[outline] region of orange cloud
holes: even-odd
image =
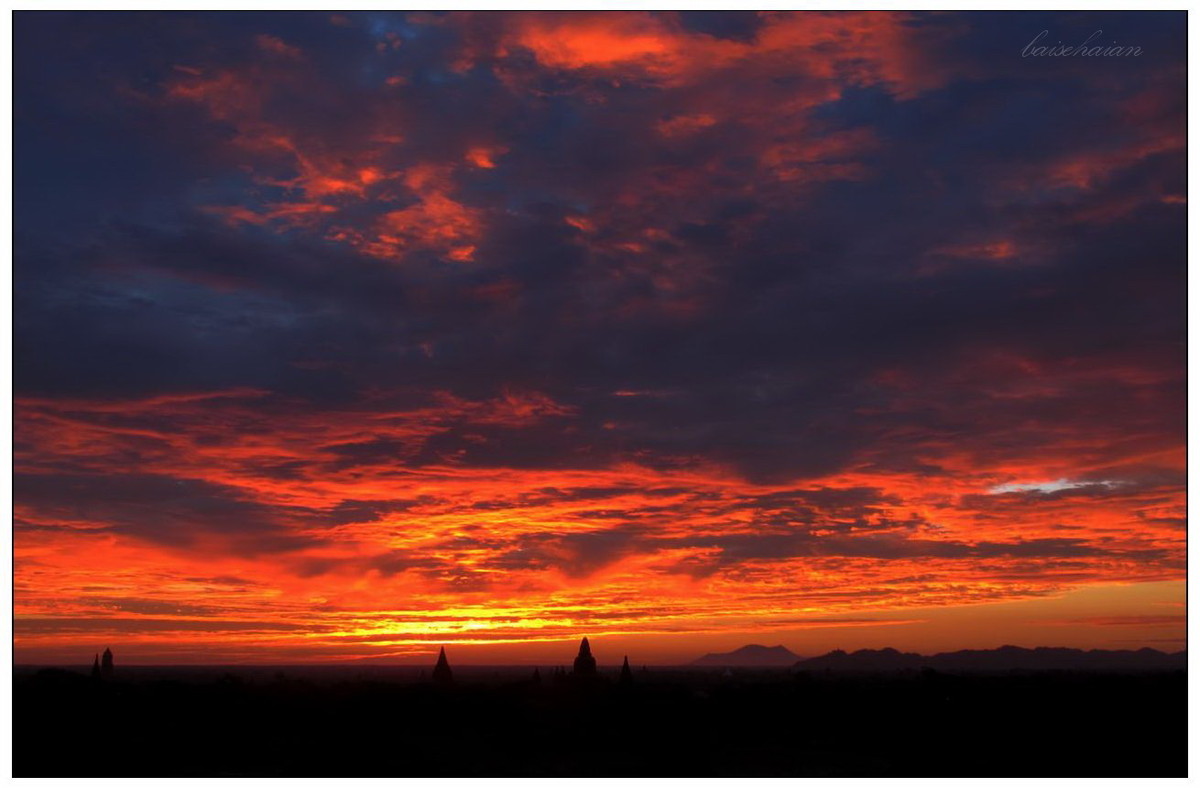
[[[292,226],[310,224],[316,215],[335,213],[337,209],[332,206],[320,203],[277,203],[265,205],[261,213],[242,206],[209,206],[203,209],[207,212],[220,217],[231,225],[243,224],[262,225],[274,222],[279,222]]]
[[[797,618],[862,616],[1046,597],[1086,584],[1178,580],[1182,572],[1184,494],[1179,482],[1137,470],[1147,461],[1135,446],[1123,462],[1095,465],[1075,435],[1042,432],[1062,448],[1023,454],[970,456],[954,445],[927,441],[918,455],[949,470],[941,476],[874,469],[866,456],[861,469],[804,482],[754,486],[723,468],[696,463],[660,470],[631,458],[599,467],[543,469],[463,462],[465,448],[505,440],[534,444],[573,426],[578,412],[539,392],[511,388],[486,401],[441,394],[419,407],[389,408],[394,392],[375,391],[357,408],[317,413],[255,389],[184,394],[129,401],[19,400],[17,407],[18,468],[16,576],[17,649],[23,654],[117,638],[137,654],[241,654],[244,660],[421,653],[427,641],[485,644],[549,642],[586,630],[612,637],[799,627]],[[1103,478],[1113,483],[1067,486],[1054,493],[997,491],[1006,481]],[[255,518],[232,533],[205,513],[224,509]],[[46,499],[35,480],[72,478]],[[138,485],[152,483],[153,512],[138,501]]]
[[[683,115],[659,122],[656,127],[660,134],[667,137],[682,136],[695,133],[701,130],[715,125],[718,121],[711,115],[702,113],[693,115]]]
[[[513,19],[513,29],[501,47],[500,56],[507,56],[511,47],[520,47],[532,51],[539,63],[548,67],[565,69],[604,68],[631,65],[656,74],[664,74],[678,70],[688,55],[689,39],[658,17],[643,13],[555,14],[519,15]]]
[[[508,152],[508,148],[501,146],[477,146],[469,149],[466,153],[464,157],[466,161],[479,168],[486,169],[492,169],[496,166],[495,159]]]
[[[297,47],[288,44],[278,37],[264,34],[256,37],[255,41],[258,47],[265,52],[274,55],[287,58],[299,58],[303,56],[303,52]]]
[[[331,147],[324,135],[294,130],[269,118],[265,108],[267,97],[281,86],[295,90],[304,72],[257,64],[239,71],[225,69],[210,77],[199,71],[171,84],[166,93],[171,100],[194,102],[204,107],[214,118],[232,124],[237,131],[232,144],[250,156],[257,183],[286,189],[281,200],[254,206],[210,206],[207,210],[234,224],[266,225],[286,229],[302,227],[325,232],[326,237],[354,244],[370,255],[399,260],[413,250],[434,250],[455,261],[472,261],[482,227],[481,213],[453,198],[453,166],[419,162],[398,170],[383,166],[384,155],[403,142],[393,126],[366,131],[354,145]],[[337,218],[346,208],[367,203],[385,207],[401,199],[393,184],[402,183],[417,201],[402,208],[383,211],[371,227],[360,229],[342,225]],[[470,147],[463,159],[480,168],[494,168],[494,159],[508,150],[502,145]],[[282,42],[268,36],[257,39],[258,47],[274,55],[289,54]],[[275,175],[282,168],[287,174]]]
[[[531,52],[542,67],[572,71],[589,70],[662,80],[675,84],[694,81],[723,69],[785,69],[792,74],[803,73],[822,79],[886,85],[905,97],[942,84],[948,75],[928,54],[934,47],[911,45],[923,40],[928,44],[956,31],[943,29],[929,30],[915,26],[913,15],[904,13],[795,12],[765,13],[754,40],[744,42],[722,39],[686,30],[674,15],[636,12],[613,13],[548,13],[513,15],[497,49],[499,58],[509,57],[516,49]]]
[[[387,257],[412,247],[446,248],[455,259],[471,260],[474,247],[467,242],[474,238],[480,226],[476,213],[459,203],[441,194],[431,194],[412,207],[384,214],[380,223],[380,232],[376,240],[366,246],[367,251]]]

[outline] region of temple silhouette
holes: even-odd
[[[110,649],[106,648],[102,657],[98,654],[95,656],[91,672],[92,678],[108,680],[112,678],[114,670],[113,659],[113,655]]]
[[[552,678],[556,685],[571,684],[588,685],[607,681],[599,672],[588,638],[583,637],[570,674],[562,666],[553,668]],[[431,676],[433,682],[445,686],[453,684],[453,677],[444,646],[439,649],[439,654]],[[633,674],[626,654],[619,674],[618,685],[628,687],[634,683]],[[529,684],[540,687],[542,680],[539,668],[535,667]],[[425,675],[423,670],[420,678],[424,680]],[[641,671],[645,672],[644,665]]]
[[[453,676],[447,660],[444,645],[440,650],[438,659],[432,673],[432,678],[435,683],[443,685],[448,685],[453,683]]]
[[[597,675],[596,661],[591,652],[590,645],[587,637],[583,637],[578,656],[574,659],[573,671],[573,675],[578,676],[592,677]]]

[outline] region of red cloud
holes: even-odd
[[[532,53],[541,67],[572,71],[585,70],[654,79],[679,84],[706,78],[719,71],[749,69],[804,74],[820,79],[861,84],[885,84],[906,97],[942,84],[949,73],[932,59],[930,43],[957,32],[951,28],[919,28],[912,15],[903,13],[793,13],[763,13],[761,24],[753,41],[726,40],[686,30],[674,15],[634,12],[606,13],[552,13],[512,15],[496,51],[501,60],[522,49]]]
[[[272,55],[288,55],[284,62],[254,62],[239,69],[223,68],[210,75],[199,69],[168,85],[167,99],[194,103],[203,107],[214,119],[231,125],[236,133],[231,141],[238,155],[244,157],[259,184],[283,189],[279,199],[257,205],[213,205],[206,209],[232,223],[267,225],[283,229],[303,227],[358,246],[371,255],[400,260],[412,250],[431,250],[461,261],[471,261],[483,225],[480,212],[454,199],[453,166],[419,161],[387,166],[384,161],[395,159],[394,150],[404,143],[395,126],[396,113],[381,106],[370,114],[368,126],[338,132],[336,145],[322,129],[297,128],[285,119],[272,117],[268,109],[274,94],[304,91],[307,79],[319,83],[319,78],[280,41],[269,36],[257,38],[259,48]],[[343,211],[364,204],[378,206],[380,216],[371,227],[349,226],[338,220]],[[469,148],[462,156],[477,167],[490,167],[507,148],[494,146]],[[408,206],[387,209],[408,197]]]

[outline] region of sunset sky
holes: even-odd
[[[14,14],[14,630],[16,663],[87,663],[107,645],[123,663],[429,662],[444,643],[453,663],[568,661],[587,634],[601,663],[676,663],[748,643],[783,644],[802,654],[885,645],[922,652],[1006,645],[1181,649],[1185,633],[1186,17],[1183,13],[400,13]],[[1049,42],[1138,45],[1139,57],[1021,57],[1043,29]]]

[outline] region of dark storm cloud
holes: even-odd
[[[941,440],[982,461],[1038,448],[1051,434],[1138,434],[1148,445],[1179,430],[1182,415],[1184,206],[1165,199],[1183,193],[1182,149],[1153,143],[1183,125],[1182,39],[1170,16],[1047,14],[922,17],[908,28],[940,30],[942,48],[925,73],[880,79],[802,76],[753,80],[741,65],[696,82],[550,66],[509,40],[504,18],[443,15],[431,21],[371,12],[333,26],[325,15],[19,16],[15,105],[17,214],[14,384],[19,396],[123,397],[252,386],[323,407],[358,403],[369,389],[445,390],[467,398],[494,396],[501,383],[539,391],[575,409],[571,418],[518,426],[455,425],[413,446],[389,438],[332,445],[331,471],[394,463],[413,469],[450,462],[477,468],[604,468],[627,458],[663,471],[711,460],[758,484],[820,477],[853,467],[921,474],[946,470],[922,450]],[[380,172],[450,167],[453,202],[479,217],[471,262],[450,262],[435,232],[399,259],[382,259],[337,238],[428,199],[395,185],[390,198],[345,202],[330,226],[224,222],[210,209],[316,202],[314,185],[280,186],[299,164],[260,140],[277,133],[339,177],[388,129],[405,141],[375,148]],[[19,479],[19,500],[49,500],[142,537],[183,545],[192,527],[251,533],[263,549],[286,549],[288,538],[272,524],[290,516],[190,482],[116,476],[110,484],[84,479]],[[1071,36],[1096,25],[1144,46],[1146,57],[1122,62],[1019,58],[1020,47],[1043,27]],[[864,525],[890,502],[867,493],[811,492],[776,504],[807,524],[832,517]],[[767,23],[749,14],[682,15],[682,31],[736,46],[759,40]],[[629,548],[617,535],[559,540],[569,572],[583,572]],[[832,139],[873,140],[798,153],[802,178],[789,182],[760,158],[767,145]],[[1006,354],[1037,366],[1047,390],[1030,397],[1004,389],[1010,370],[982,362]],[[718,545],[732,556],[805,554],[809,537],[780,536]],[[986,553],[989,548],[854,539],[837,548],[886,557],[902,550]],[[333,524],[378,520],[386,505],[347,501],[330,515]],[[172,86],[235,85],[208,105],[172,98]],[[758,116],[794,95],[805,97],[777,134]],[[280,459],[259,465],[266,478],[300,478],[305,466]],[[464,165],[464,150],[489,149],[492,167]],[[852,175],[817,177],[818,166],[856,165]],[[505,560],[544,561],[535,544]]]
[[[792,534],[752,534],[690,539],[671,540],[670,545],[721,548],[721,561],[736,563],[747,559],[760,560],[783,560],[796,557],[834,556],[888,559],[919,558],[1072,557],[1104,555],[1104,551],[1075,539],[1039,539],[1008,544],[988,542],[973,544],[889,536],[821,537],[803,531]]]
[[[335,464],[339,467],[353,467],[357,465],[372,465],[396,461],[402,457],[405,444],[401,442],[387,439],[330,445],[324,448],[342,458]]]
[[[248,555],[292,551],[317,544],[318,540],[296,533],[291,527],[311,516],[308,511],[289,507],[274,507],[246,499],[240,490],[204,481],[142,474],[51,475],[16,473],[13,480],[14,497],[37,519],[64,520],[88,527],[97,527],[135,538],[172,547],[189,547],[202,536],[217,537],[230,541],[239,552]]]
[[[571,576],[584,577],[636,550],[649,547],[638,528],[623,528],[572,534],[540,534],[523,537],[515,548],[500,551],[486,562],[488,568],[514,570],[523,569],[558,569]]]
[[[359,522],[374,522],[391,513],[407,511],[417,506],[434,502],[432,498],[420,499],[381,501],[369,501],[343,500],[328,514],[329,524],[336,525]]]
[[[146,615],[207,616],[217,615],[225,612],[222,608],[213,606],[184,604],[151,599],[91,597],[98,606],[109,608],[119,612]]]
[[[820,535],[806,529],[780,528],[755,532],[673,537],[658,535],[630,524],[612,529],[570,534],[538,534],[520,538],[515,546],[489,545],[497,551],[486,563],[487,568],[508,570],[557,569],[573,576],[586,576],[629,555],[683,548],[701,548],[717,552],[706,558],[685,558],[677,563],[674,571],[710,573],[720,567],[736,566],[748,562],[788,561],[799,558],[861,558],[895,560],[928,558],[985,560],[998,558],[1039,559],[1053,563],[1052,559],[1105,557],[1154,562],[1166,556],[1162,550],[1112,550],[1095,546],[1080,538],[1037,538],[1006,543],[985,541],[977,543],[924,539],[905,534]]]
[[[51,618],[19,618],[14,621],[14,630],[21,635],[52,634],[85,634],[109,632],[116,633],[165,632],[283,632],[310,631],[319,627],[308,622],[300,623],[284,623],[272,621],[195,620],[143,617],[114,618],[91,618],[55,617]]]

